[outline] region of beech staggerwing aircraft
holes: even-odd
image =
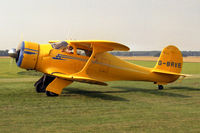
[[[149,68],[133,64],[120,59],[107,52],[110,51],[127,51],[130,49],[128,47],[119,43],[109,41],[99,40],[66,40],[64,41],[51,41],[47,44],[40,44],[32,42],[24,41],[19,45],[19,48],[10,50],[9,53],[10,56],[16,59],[16,63],[18,66],[27,70],[36,70],[45,74],[35,83],[35,87],[37,92],[46,92],[46,96],[57,96],[61,94],[63,88],[69,85],[73,82],[80,82],[92,84],[102,85],[106,86],[108,81],[118,81],[122,80],[135,81],[146,81],[151,82],[158,85],[158,89],[163,89],[163,85],[176,81],[180,76],[187,76],[181,73],[183,62],[182,54],[177,47],[171,45],[164,48],[154,68]]]

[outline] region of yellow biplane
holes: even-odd
[[[108,51],[127,51],[130,49],[128,47],[119,43],[109,41],[95,40],[67,40],[63,41],[49,41],[49,43],[40,45],[36,43],[24,41],[22,42],[17,50],[13,49],[8,52],[10,56],[16,59],[16,64],[20,67],[29,70],[37,70],[45,74],[35,83],[36,91],[39,92],[46,92],[46,96],[57,96],[61,94],[63,88],[75,81],[80,82],[101,85],[108,85],[104,82],[111,81],[127,80],[130,81],[145,81],[152,82],[158,85],[158,89],[163,89],[163,85],[176,81],[180,76],[186,76],[180,73],[182,68],[183,62],[182,54],[176,47],[171,45],[164,48],[159,58],[157,63],[154,68],[149,68],[136,65],[122,60],[108,53]]]

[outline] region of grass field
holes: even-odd
[[[195,76],[183,80],[182,82],[178,81],[165,87],[163,91],[157,90],[157,86],[151,83],[141,82],[130,82],[126,81],[114,82],[110,82],[108,86],[104,87],[79,83],[75,83],[64,89],[62,95],[56,98],[48,97],[44,94],[40,94],[36,93],[33,85],[36,80],[40,77],[40,73],[31,72],[29,73],[17,67],[15,63],[10,59],[0,59],[0,133],[13,132],[59,132],[81,132],[86,133],[90,132],[105,133],[135,133],[148,132],[156,133],[168,132],[184,133],[194,132],[199,133],[200,131],[200,63],[184,63],[183,73],[192,74]],[[130,61],[136,64],[151,67],[155,66],[155,62],[149,61]]]

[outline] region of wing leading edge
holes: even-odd
[[[75,45],[78,46],[82,46],[90,48],[97,47],[95,46],[99,47],[103,47],[107,49],[109,51],[129,51],[129,48],[126,46],[122,44],[110,41],[100,40],[63,40],[69,44]],[[49,41],[49,43],[52,43],[61,42],[57,40],[55,41]]]

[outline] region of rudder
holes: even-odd
[[[183,63],[183,59],[182,54],[178,48],[172,45],[168,45],[170,46],[165,47],[162,51],[157,63],[153,70],[155,73],[156,71],[159,72],[159,70],[162,74],[162,72],[168,74],[166,73],[173,74],[177,74],[181,73]]]

